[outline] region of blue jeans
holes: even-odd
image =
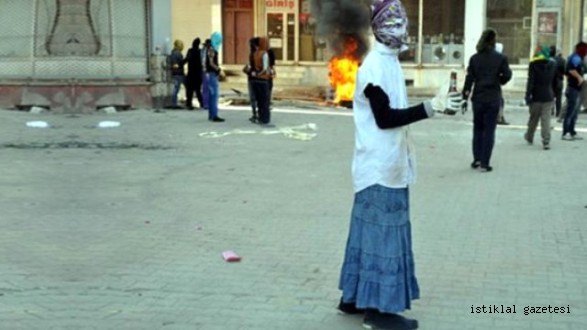
[[[207,109],[208,109],[209,92],[208,91],[208,74],[207,72],[203,72],[202,77],[202,89],[203,93],[202,98],[203,103],[201,106],[202,108]]]
[[[172,103],[173,106],[178,106],[178,94],[181,87],[181,85],[185,83],[185,76],[177,75],[173,75],[172,78],[173,82]]]
[[[579,97],[580,91],[573,88],[567,88],[565,95],[567,99],[567,111],[564,119],[563,126],[563,136],[568,133],[573,136],[577,134],[575,130],[575,126],[581,105],[579,101],[580,95]]]
[[[495,139],[495,132],[497,124],[498,115],[501,103],[501,99],[495,99],[497,100],[483,102],[477,101],[473,101],[473,140],[472,145],[474,161],[479,161],[482,166],[489,166]]]
[[[213,73],[208,73],[208,103],[209,119],[213,119],[218,117],[218,110],[219,88],[219,83],[218,76]]]

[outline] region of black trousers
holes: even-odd
[[[558,86],[554,88],[555,104],[555,114],[553,114],[557,117],[559,117],[561,111],[562,105],[562,83],[560,84],[561,86],[560,87]]]
[[[269,84],[267,80],[253,79],[252,82],[252,86],[255,97],[257,104],[258,110],[259,122],[263,124],[270,124],[270,119],[269,94]]]
[[[202,88],[202,74],[197,74],[194,76],[188,75],[185,82],[186,90],[186,107],[193,107],[193,95],[195,91],[196,96],[199,103],[200,107],[203,107]]]

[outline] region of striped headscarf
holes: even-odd
[[[406,43],[408,20],[405,9],[400,0],[375,0],[372,6],[372,11],[371,26],[376,39],[376,40],[394,50],[403,51],[408,48]]]

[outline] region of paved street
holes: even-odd
[[[350,110],[309,107],[277,107],[272,116],[277,128],[261,128],[248,122],[246,107],[225,107],[220,111],[227,123],[209,123],[205,111],[170,111],[159,113],[144,110],[79,116],[0,111],[0,329],[232,329],[342,330],[361,329],[361,317],[337,315],[335,308],[340,296],[337,285],[353,196],[350,173],[353,144],[353,124]],[[422,297],[406,315],[419,319],[421,330],[487,329],[587,329],[587,140],[569,142],[560,140],[560,123],[553,133],[552,150],[542,151],[538,134],[535,145],[529,147],[522,138],[528,110],[512,107],[505,116],[514,125],[498,127],[491,174],[470,170],[471,115],[438,116],[410,127],[418,157],[418,181],[411,189],[411,211],[416,268]],[[474,307],[515,305],[516,314],[472,313]],[[539,307],[560,306],[571,313],[524,314],[524,306]],[[244,258],[238,263],[227,263],[220,257],[224,250],[233,250]],[[587,114],[579,116],[579,133],[587,138]],[[100,121],[120,121],[120,128],[95,128]],[[47,121],[53,128],[29,128],[27,121]]]

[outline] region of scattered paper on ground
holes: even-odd
[[[317,136],[317,125],[314,123],[306,123],[298,126],[276,127],[272,129],[268,128],[253,130],[249,130],[235,129],[230,131],[222,132],[213,131],[200,133],[199,136],[206,138],[218,138],[230,135],[258,134],[267,135],[281,134],[289,138],[303,141],[307,141],[311,140]]]
[[[35,128],[47,128],[51,126],[46,122],[42,121],[30,121],[26,123],[27,128],[28,127]]]
[[[97,127],[100,128],[111,128],[118,127],[120,126],[120,122],[112,121],[102,121],[98,123]]]

